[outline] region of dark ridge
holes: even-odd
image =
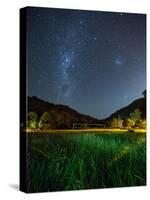
[[[134,101],[130,104],[127,106],[120,109],[112,114],[107,118],[106,117],[105,121],[109,121],[113,118],[115,118],[119,116],[124,120],[125,119],[128,117],[129,117],[130,113],[134,111],[136,109],[140,109],[138,110],[142,113],[141,114],[142,119],[146,119],[146,98],[142,98],[138,99]]]
[[[50,103],[39,98],[35,96],[31,97],[28,97],[28,112],[33,112],[37,113],[39,118],[41,117],[41,115],[45,112],[50,112],[53,117],[54,119],[55,117],[56,125],[61,119],[62,126],[58,128],[72,128],[73,123],[77,123],[94,124],[104,124],[110,121],[114,118],[118,118],[119,115],[123,120],[127,118],[130,114],[132,112],[136,109],[138,109],[140,110],[142,119],[145,119],[146,117],[146,98],[141,98],[134,101],[132,103],[125,107],[120,109],[112,114],[108,118],[101,120],[97,119],[87,115],[81,114],[68,106],[59,104]]]
[[[39,117],[45,112],[51,112],[57,121],[59,121],[59,118],[63,118],[64,124],[64,126],[67,126],[67,128],[72,128],[73,123],[91,123],[89,124],[95,123],[99,123],[102,121],[87,115],[81,114],[75,110],[71,108],[70,107],[65,105],[57,104],[50,103],[40,99],[38,97],[32,96],[34,97],[28,97],[28,112],[34,112],[38,114],[38,118]]]

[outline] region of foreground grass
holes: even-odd
[[[92,132],[92,134],[87,133],[83,134],[76,134],[73,132],[70,134],[64,131],[63,134],[58,132],[54,134],[44,133],[46,134],[33,133],[27,134],[29,145],[27,158],[28,162],[27,170],[28,168],[27,185],[28,192],[58,191],[67,190],[89,189],[94,188],[119,187],[145,185],[146,183],[146,138],[145,134],[122,132],[102,132],[99,134]]]

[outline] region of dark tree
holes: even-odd
[[[141,113],[139,109],[138,108],[136,109],[132,112],[130,114],[130,119],[134,120],[136,123],[136,121],[140,121],[141,119]]]
[[[146,90],[144,90],[142,94],[143,94],[146,99]]]
[[[29,112],[28,115],[28,120],[37,120],[38,119],[38,115],[34,112]]]
[[[129,118],[127,118],[127,119],[123,121],[123,124],[124,128],[129,128],[127,129],[134,127],[135,123],[135,121]]]
[[[37,128],[38,116],[35,112],[29,112],[28,115],[27,127],[31,129],[36,129]]]
[[[39,125],[38,123],[39,128],[47,128],[45,129],[50,128],[51,128],[51,117],[49,112],[44,112],[42,116],[40,118]]]

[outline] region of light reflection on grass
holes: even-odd
[[[25,132],[28,133],[63,133],[61,134],[66,133],[80,133],[78,134],[85,133],[94,133],[92,132],[97,133],[105,132],[107,133],[108,131],[109,135],[111,131],[111,133],[120,132],[129,132],[142,133],[146,133],[146,129],[130,129],[132,130],[124,129],[108,129],[104,128],[102,129],[96,128],[98,129],[76,129],[56,130],[55,129],[49,130],[36,130],[26,129]]]

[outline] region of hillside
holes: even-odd
[[[112,114],[107,118],[106,117],[105,121],[109,121],[113,119],[111,118],[117,118],[119,116],[122,118],[120,119],[124,119],[123,120],[127,118],[130,114],[132,112],[136,109],[140,109],[138,110],[142,113],[141,114],[142,119],[145,119],[146,117],[146,98],[141,98],[139,99],[138,99],[132,102],[132,103],[125,107],[118,110]]]
[[[141,113],[141,116],[144,120],[146,117],[146,98],[141,98],[134,101],[132,103],[125,107],[120,109],[109,116],[108,118],[101,120],[96,119],[90,116],[85,115],[81,114],[75,110],[69,107],[70,106],[56,104],[50,103],[40,99],[38,97],[34,96],[32,97],[28,97],[28,112],[34,112],[38,114],[38,118],[40,118],[44,112],[49,112],[53,120],[54,128],[61,128],[59,129],[68,128],[72,128],[73,124],[73,123],[90,124],[104,124],[110,121],[114,118],[118,118],[119,115],[123,120],[127,118],[130,114],[132,112],[136,109],[139,109]]]
[[[34,96],[32,97],[28,97],[28,112],[34,112],[38,114],[38,118],[39,117],[45,112],[50,112],[55,122],[54,122],[57,128],[72,128],[73,123],[88,123],[92,124],[96,123],[100,123],[100,120],[93,118],[93,117],[81,114],[68,106],[64,105],[55,104],[47,102],[38,98]]]

